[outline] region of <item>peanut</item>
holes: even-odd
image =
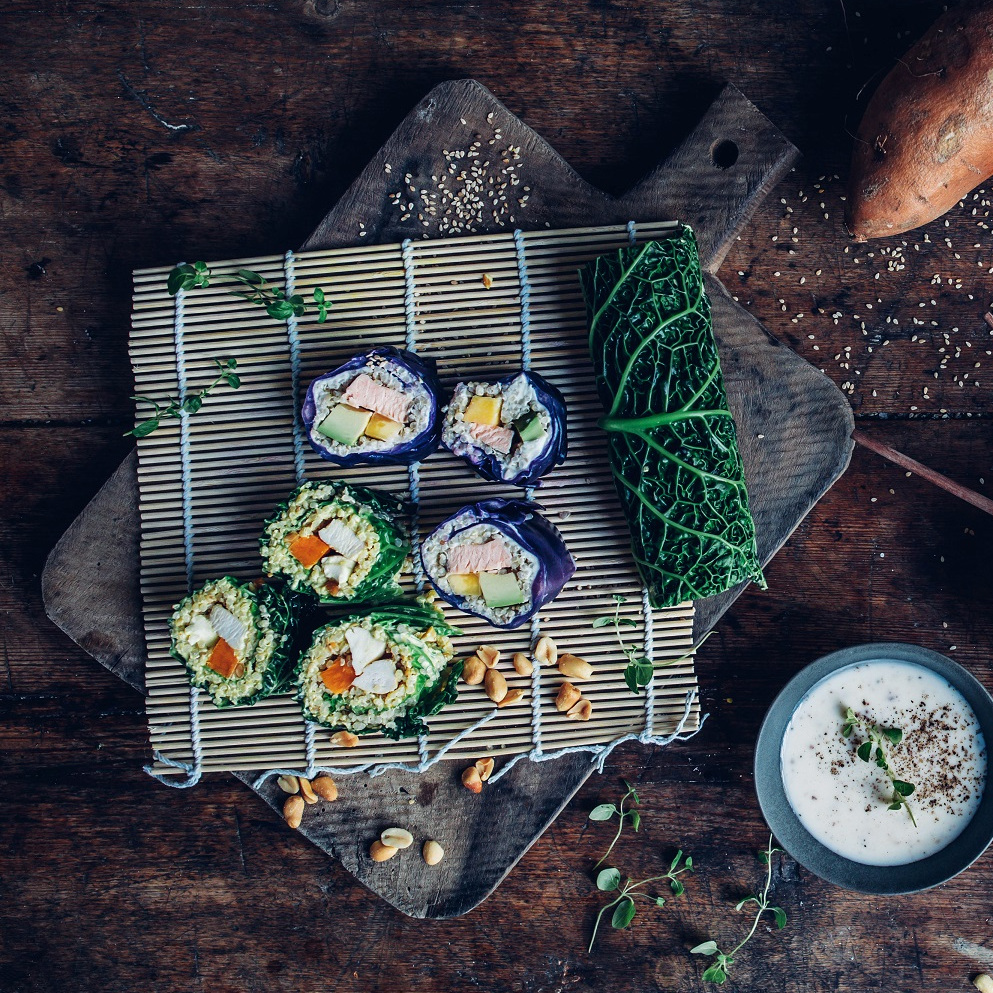
[[[423,858],[426,864],[430,866],[434,866],[440,863],[444,856],[444,849],[436,840],[429,840],[424,843],[422,851]]]
[[[372,843],[370,850],[370,856],[373,861],[378,862],[383,862],[393,857],[400,849],[383,844],[381,840],[377,840]]]
[[[347,731],[339,731],[332,735],[330,740],[333,745],[349,748],[356,747],[359,743],[359,739],[357,735]]]
[[[580,691],[571,683],[567,681],[562,683],[556,697],[555,704],[556,710],[561,713],[569,711],[582,697]]]
[[[484,663],[487,669],[491,669],[495,667],[501,658],[501,652],[495,647],[491,645],[484,645],[477,648],[476,654]]]
[[[975,976],[972,980],[973,985],[982,993],[993,993],[993,978],[988,974],[983,973]]]
[[[542,636],[538,641],[535,647],[534,654],[535,662],[540,666],[551,666],[556,664],[558,657],[557,647],[554,641],[548,636]]]
[[[482,788],[482,780],[479,772],[475,766],[470,766],[463,771],[461,777],[462,785],[472,792],[477,794],[481,792]]]
[[[583,680],[590,679],[594,672],[593,667],[585,660],[571,654],[564,654],[558,658],[558,669],[561,674],[571,678]]]
[[[303,798],[298,795],[292,795],[287,798],[283,806],[283,815],[286,822],[291,829],[296,829],[300,826],[305,805]]]
[[[338,798],[338,787],[332,778],[326,774],[322,774],[315,779],[311,784],[314,792],[322,799],[329,802],[334,801]]]
[[[277,782],[282,791],[288,794],[295,794],[299,792],[298,780],[296,776],[290,775],[282,775],[278,777]]]
[[[310,781],[303,777],[299,777],[300,792],[305,802],[309,805],[317,803],[318,799]]]
[[[481,280],[484,288],[488,289],[492,287],[494,282],[493,277],[488,273],[484,273]]]
[[[398,849],[404,849],[408,848],[412,845],[414,840],[413,836],[410,832],[402,828],[395,827],[386,829],[381,833],[380,840],[383,844]]]
[[[592,704],[587,698],[581,698],[575,705],[568,710],[567,716],[572,719],[584,722],[590,720],[592,712]]]
[[[485,782],[490,778],[495,766],[495,761],[491,756],[478,760],[474,763],[474,767],[477,771],[482,781]]]
[[[533,662],[523,653],[514,653],[512,661],[513,667],[516,672],[523,676],[531,676],[533,672]]]
[[[501,709],[505,707],[510,706],[520,701],[525,696],[525,691],[520,688],[514,688],[508,690],[507,694],[497,703],[497,707]]]
[[[236,679],[240,679],[244,677],[246,670],[245,664],[238,662],[234,668],[232,673],[232,677]]]
[[[486,666],[478,656],[474,655],[465,660],[463,670],[462,677],[468,685],[477,685],[483,682],[484,677],[487,671]]]
[[[502,673],[495,669],[488,669],[485,674],[484,683],[485,692],[491,701],[498,704],[508,695],[508,688],[506,680]]]

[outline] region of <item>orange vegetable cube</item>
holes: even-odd
[[[305,536],[301,535],[295,535],[290,540],[288,546],[290,552],[305,568],[312,568],[330,550],[330,546],[316,535]]]
[[[354,669],[345,659],[339,659],[331,663],[326,669],[320,672],[321,679],[329,693],[336,694],[342,693],[350,687],[356,676]]]
[[[221,638],[213,646],[207,660],[207,666],[225,678],[230,678],[240,664],[233,648],[228,642]]]
[[[365,428],[365,434],[375,439],[388,442],[394,439],[402,429],[402,424],[375,412]]]

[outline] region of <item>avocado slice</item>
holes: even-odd
[[[545,433],[538,413],[532,413],[521,416],[514,421],[514,425],[523,443],[539,440]]]
[[[525,600],[524,594],[516,577],[510,573],[481,573],[478,578],[483,597],[487,605],[493,608],[506,607],[523,604]]]
[[[339,403],[330,412],[320,424],[317,429],[319,433],[343,445],[349,446],[355,444],[363,433],[372,416],[371,412],[358,409],[343,403]]]

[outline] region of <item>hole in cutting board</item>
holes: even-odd
[[[722,169],[727,169],[734,165],[738,159],[739,151],[737,144],[733,140],[725,139],[715,144],[712,149],[712,160],[715,166]]]

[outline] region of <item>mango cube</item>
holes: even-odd
[[[465,411],[464,420],[470,422],[490,426],[499,426],[502,407],[502,397],[474,396],[470,401]]]
[[[453,574],[451,573],[447,575],[448,583],[453,593],[459,596],[482,596],[479,576],[476,574]]]
[[[374,413],[365,428],[365,434],[372,438],[386,442],[392,441],[404,427],[400,423],[378,413]]]

